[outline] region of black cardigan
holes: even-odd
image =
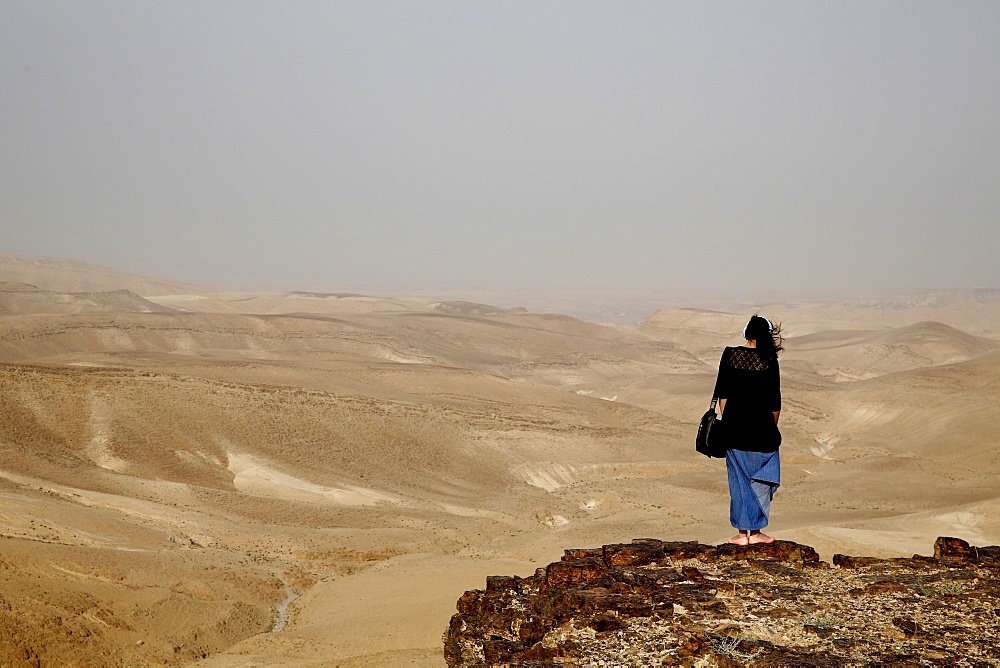
[[[737,347],[726,347],[721,358],[714,396],[726,400],[721,422],[726,445],[732,449],[761,452],[772,452],[778,449],[782,439],[772,414],[781,410],[781,398],[779,368],[777,359],[766,360],[755,348]]]

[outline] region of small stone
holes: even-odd
[[[664,558],[664,549],[662,543],[642,542],[627,544],[607,545],[603,547],[603,555],[605,562],[610,566],[617,568],[646,565],[657,563]]]
[[[545,582],[548,587],[556,588],[580,585],[604,577],[606,573],[604,563],[596,558],[590,557],[571,561],[551,563],[545,570]]]
[[[938,537],[934,544],[934,556],[938,559],[958,559],[967,560],[975,558],[968,542],[958,538],[948,537]]]
[[[921,630],[918,624],[914,621],[910,619],[898,617],[894,617],[892,621],[893,625],[902,631],[907,638],[912,638],[921,635]]]

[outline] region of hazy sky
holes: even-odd
[[[0,253],[64,256],[211,286],[348,288],[366,286],[520,289],[712,287],[740,294],[761,290],[839,293],[1000,284],[1000,2],[984,2],[336,2],[0,1]]]

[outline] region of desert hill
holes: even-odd
[[[880,327],[900,327],[926,321],[942,322],[971,334],[988,336],[994,338],[1000,337],[1000,290],[983,288],[966,288],[943,290],[927,290],[908,293],[860,297],[844,301],[783,303],[768,304],[760,307],[778,319],[804,324],[816,320],[818,326],[828,322],[857,323]]]
[[[1000,348],[1000,341],[974,336],[942,323],[922,322],[913,325],[877,331],[833,330],[792,338],[789,342],[789,353],[784,356],[784,360],[811,363],[818,374],[837,380],[870,378],[893,372],[939,365],[957,363],[977,358]]]
[[[0,255],[0,280],[32,285],[44,290],[67,293],[88,292],[113,292],[126,290],[142,296],[196,292],[200,289],[191,285],[67,258],[44,257],[17,255]]]
[[[8,585],[0,591],[0,661],[129,663],[444,665],[440,639],[458,597],[494,572],[529,574],[573,545],[600,545],[648,535],[718,543],[729,535],[724,467],[693,453],[694,424],[709,402],[722,345],[736,345],[747,314],[699,309],[661,309],[639,327],[601,325],[562,315],[419,297],[384,298],[337,292],[257,293],[186,292],[93,294],[94,309],[61,310],[67,295],[82,292],[71,272],[64,287],[11,285],[21,278],[0,272],[5,291],[31,294],[31,307],[0,314],[0,568]],[[784,317],[788,347],[783,356],[783,484],[775,500],[773,531],[782,539],[813,545],[827,560],[834,552],[896,557],[920,552],[937,535],[958,535],[978,545],[1000,544],[999,432],[993,417],[1000,363],[997,340],[945,320],[874,321],[867,313],[816,313],[808,318]]]
[[[111,292],[88,292],[64,293],[47,291],[30,285],[15,283],[0,283],[0,315],[63,314],[75,314],[100,312],[109,313],[129,313],[174,312],[173,308],[147,300],[127,290],[119,290]]]

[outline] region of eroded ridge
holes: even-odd
[[[526,578],[502,576],[487,577],[486,589],[469,591],[462,596],[444,638],[444,655],[449,666],[514,665],[644,666],[657,665],[776,665],[847,666],[870,664],[1000,666],[1000,546],[974,548],[961,539],[941,537],[934,544],[934,557],[883,559],[834,555],[832,565],[821,561],[812,547],[786,541],[744,547],[642,539],[599,548],[566,550],[563,558]]]

